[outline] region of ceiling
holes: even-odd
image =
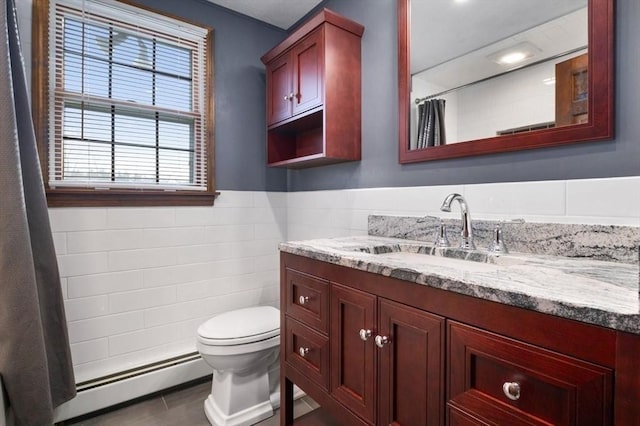
[[[207,0],[212,3],[267,23],[286,30],[297,22],[321,2],[323,0]]]
[[[510,0],[493,0],[489,1],[473,0],[411,0],[411,74],[430,68],[518,34],[569,13],[586,7],[588,0],[538,0],[532,1]]]

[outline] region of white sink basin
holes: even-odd
[[[407,265],[417,267],[424,266],[448,268],[469,272],[492,272],[498,269],[499,265],[483,262],[467,260],[427,254],[399,251],[401,252],[380,253],[375,256],[388,260],[397,261]]]

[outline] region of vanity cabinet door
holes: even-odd
[[[443,405],[444,401],[444,333],[445,321],[442,317],[384,299],[379,300],[379,324],[378,335],[387,337],[388,342],[378,349],[379,375],[379,420],[377,424],[391,425],[444,425]]]
[[[448,331],[449,343],[449,360],[448,407],[450,424],[571,425],[611,425],[613,416],[612,401],[612,371],[606,368],[453,321],[449,321]],[[464,423],[461,418],[475,418],[477,423]]]
[[[376,321],[376,296],[337,284],[331,283],[331,340],[330,344],[331,358],[331,394],[339,402],[370,423],[374,423],[376,401],[375,394],[376,360],[376,347],[373,343]],[[360,330],[371,330],[371,335],[364,340],[360,335]]]

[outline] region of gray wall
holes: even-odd
[[[616,137],[614,141],[600,142],[537,150],[405,165],[398,164],[397,85],[397,17],[395,0],[328,0],[325,6],[364,25],[365,31],[362,42],[362,76],[363,84],[362,107],[362,161],[288,172],[288,191],[391,186],[411,186],[542,180],[635,176],[640,175],[640,80],[637,75],[640,65],[640,0],[617,0],[617,28],[616,35],[617,57],[615,114],[616,118]]]
[[[259,190],[286,191],[286,170],[266,168],[266,127],[265,96],[266,90],[264,65],[260,61],[261,56],[286,37],[286,32],[246,17],[241,16],[202,0],[136,0],[136,2],[214,28],[215,40],[214,50],[215,54],[214,84],[215,96],[215,162],[216,190]]]

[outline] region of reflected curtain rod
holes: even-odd
[[[499,77],[534,66],[569,55],[588,49],[588,46],[583,46],[543,59],[506,71],[468,83],[431,95],[421,98],[416,98],[414,103],[419,104],[423,102],[449,93],[461,89]]]

